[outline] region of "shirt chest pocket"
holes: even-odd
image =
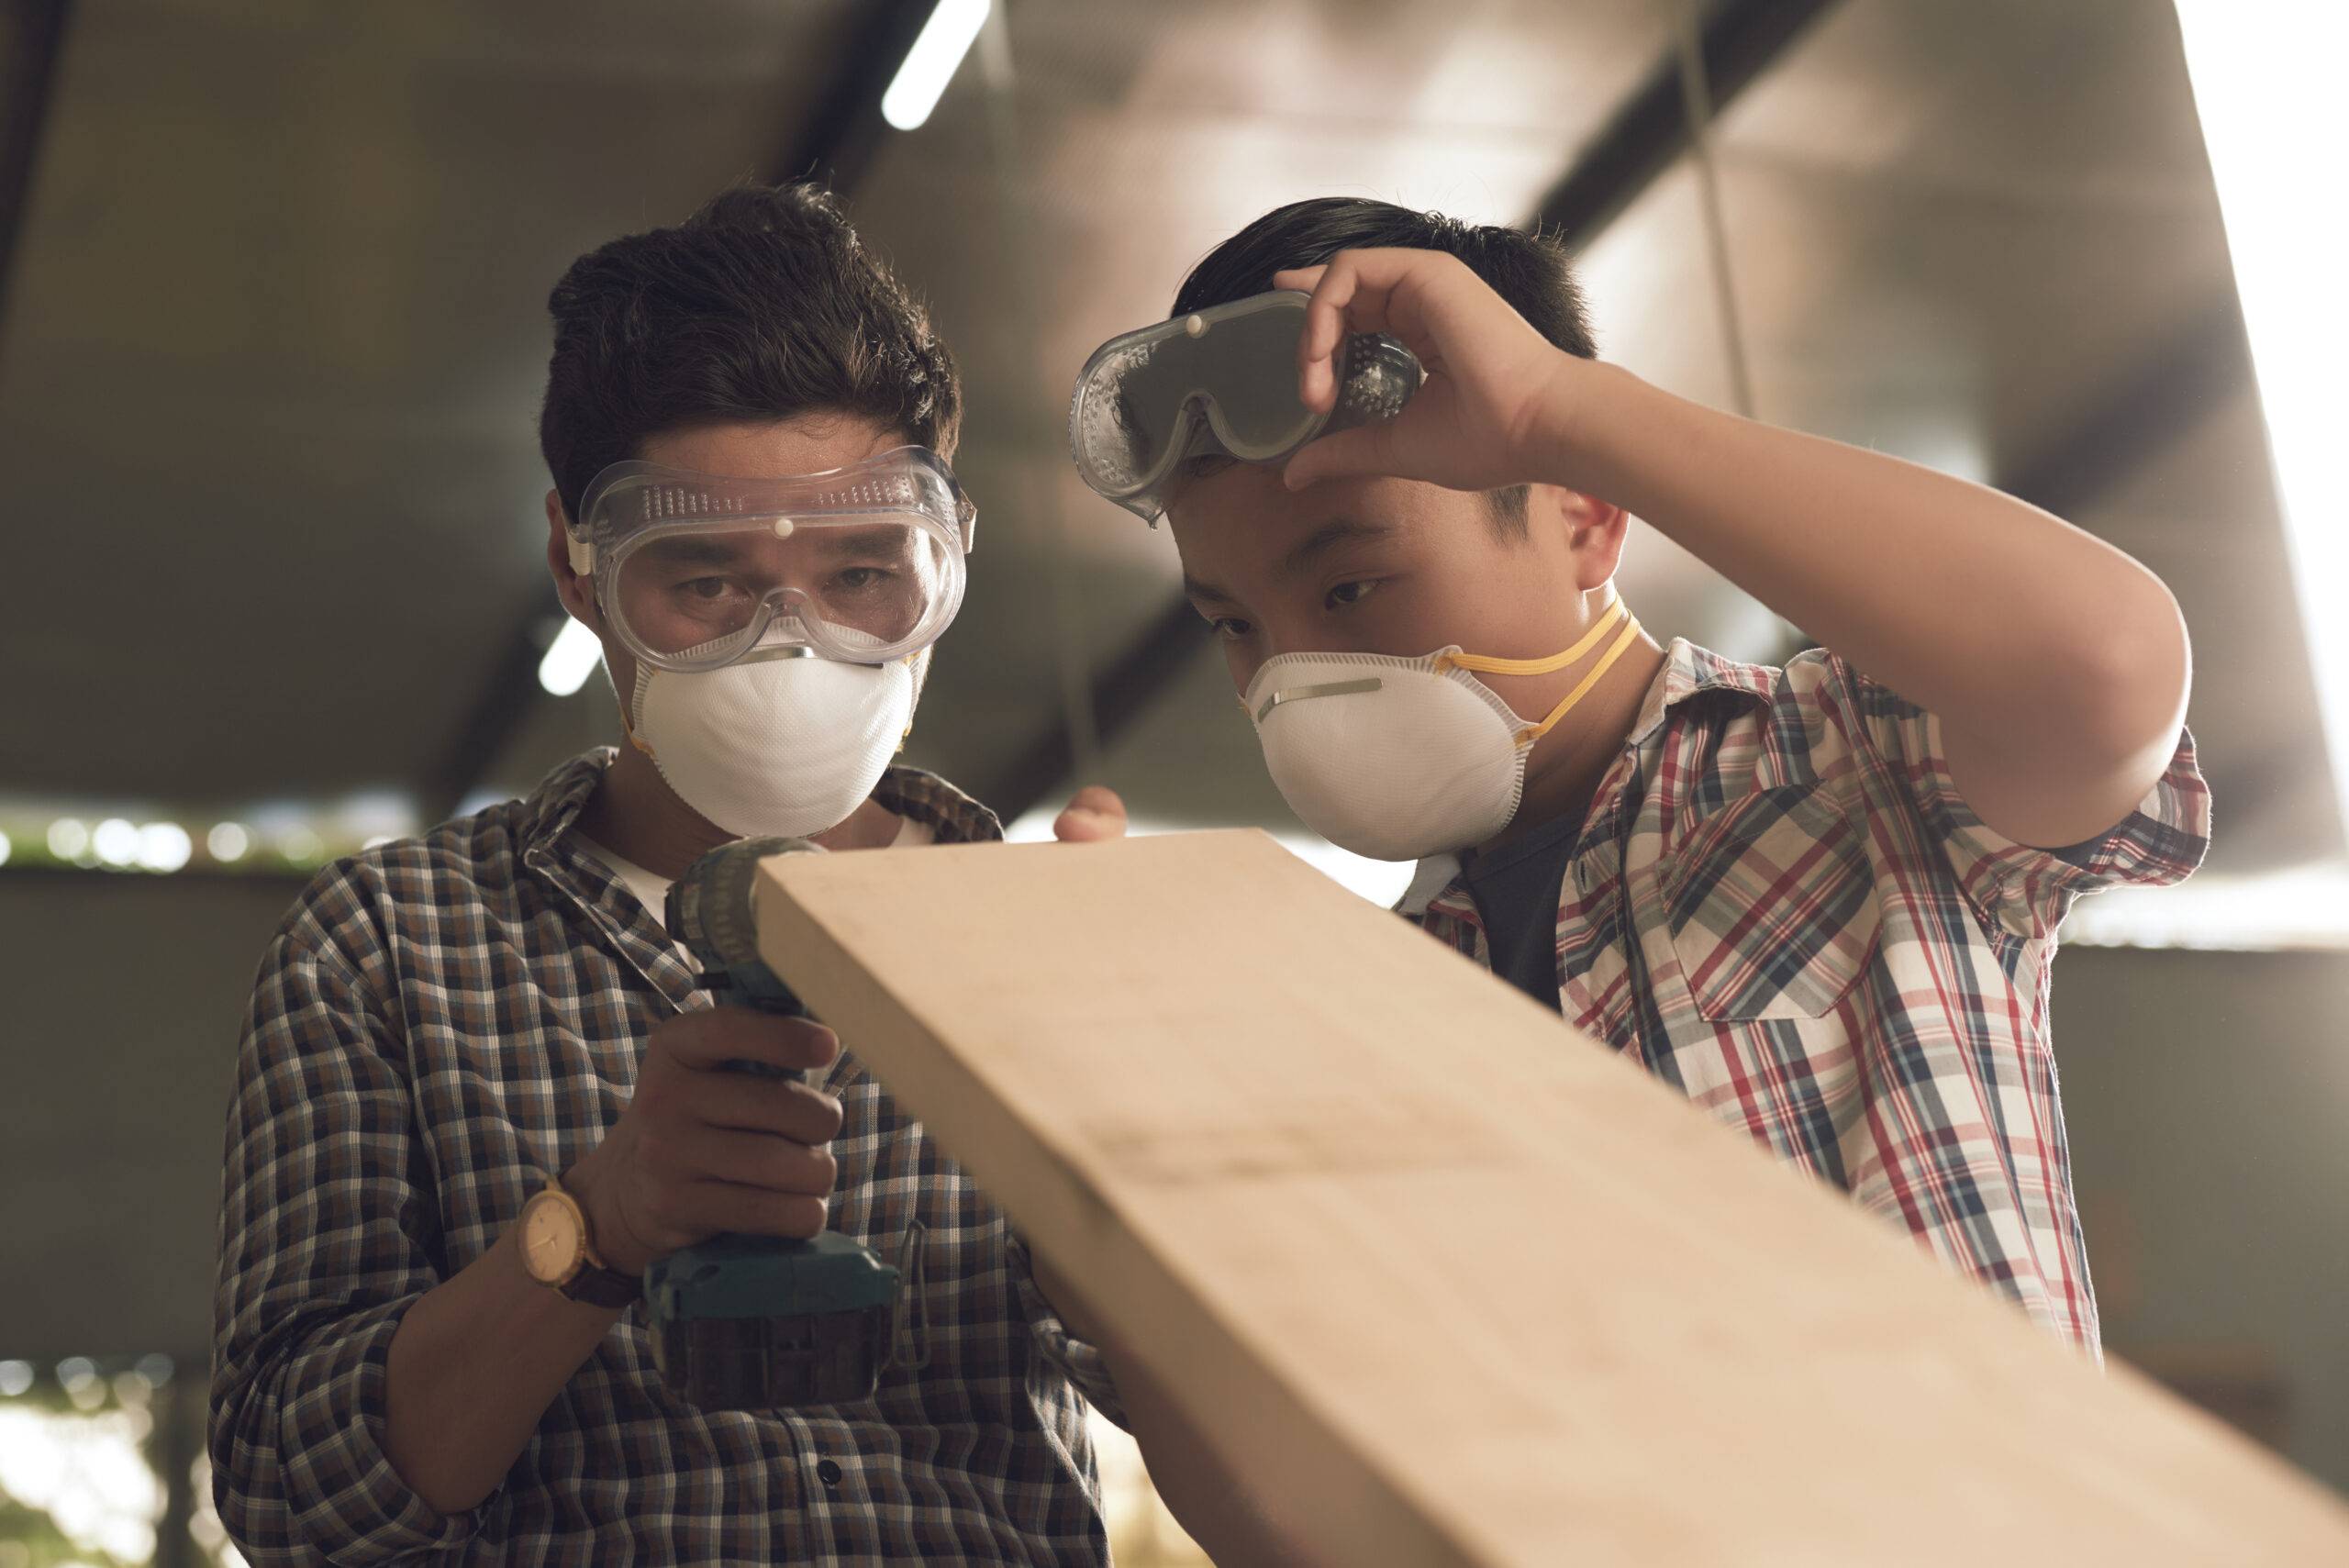
[[[1831,1011],[1865,972],[1878,942],[1880,917],[1870,868],[1859,829],[1816,783],[1756,792],[1700,822],[1660,871],[1671,944],[1697,1012],[1710,1022],[1814,1018]]]

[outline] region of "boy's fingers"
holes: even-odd
[[[1407,296],[1417,267],[1425,265],[1423,253],[1390,249],[1343,250],[1319,268],[1291,270],[1275,274],[1276,284],[1302,287],[1311,278],[1307,323],[1298,341],[1299,395],[1308,406],[1325,412],[1335,403],[1334,356],[1348,333],[1391,332],[1412,342],[1425,362],[1437,351],[1418,329],[1419,311]]]
[[[1091,841],[1124,836],[1128,826],[1127,813],[1119,796],[1105,787],[1092,784],[1080,790],[1052,825],[1056,840],[1069,842]]]
[[[1393,474],[1392,422],[1388,421],[1345,430],[1315,439],[1294,456],[1282,471],[1285,486],[1292,492],[1324,479],[1362,475]]]

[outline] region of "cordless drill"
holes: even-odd
[[[718,1235],[651,1264],[644,1279],[656,1361],[668,1388],[704,1409],[751,1409],[842,1403],[869,1397],[890,1354],[899,1271],[848,1236],[828,1229],[807,1240],[735,1234]],[[765,838],[740,840],[702,856],[672,885],[666,899],[666,929],[691,953],[717,1002],[797,1018],[810,1016],[801,1001],[760,956],[755,937],[752,898],[759,862],[779,854],[824,851],[802,838]],[[803,1073],[738,1059],[726,1067],[762,1077],[800,1079]]]

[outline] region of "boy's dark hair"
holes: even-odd
[[[643,441],[657,434],[716,422],[774,421],[813,410],[869,417],[951,459],[962,413],[958,372],[923,309],[879,259],[864,250],[830,194],[813,183],[736,187],[718,195],[681,225],[618,239],[574,261],[548,299],[556,336],[539,428],[542,452],[567,515],[574,517],[585,487],[607,464],[640,456]]]
[[[1267,291],[1276,272],[1321,264],[1341,250],[1391,247],[1441,250],[1460,259],[1552,344],[1580,358],[1598,357],[1584,300],[1564,247],[1553,239],[1507,227],[1473,225],[1438,214],[1363,198],[1326,197],[1291,203],[1265,214],[1220,244],[1195,266],[1179,289],[1169,317],[1178,317]],[[1523,537],[1527,524],[1527,487],[1513,486],[1487,494],[1497,524],[1506,537]]]

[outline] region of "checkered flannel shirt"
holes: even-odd
[[[2188,736],[2140,808],[2099,840],[2058,852],[2019,846],[1982,824],[1954,786],[1937,719],[1822,650],[1802,654],[1782,670],[1735,663],[1676,639],[1624,746],[1598,790],[1563,880],[1556,933],[1563,1015],[1789,1162],[1849,1191],[1861,1207],[1905,1227],[1935,1255],[2018,1302],[2041,1325],[2098,1355],[2098,1315],[2074,1196],[2049,1032],[2049,971],[2057,929],[2076,895],[2117,884],[2165,884],[2187,877],[2207,849],[2210,802]],[[1431,932],[1489,967],[1486,936],[1453,858],[1423,862],[1400,907]]]
[[[491,1562],[1107,1562],[1095,1468],[1077,1390],[1118,1413],[1097,1352],[1071,1338],[1034,1289],[1026,1253],[1000,1212],[846,1052],[819,1085],[844,1104],[830,1225],[895,1259],[919,1218],[928,1365],[887,1371],[874,1400],[805,1411],[705,1414],[665,1393],[652,1362],[641,1302],[621,1318],[551,1407],[497,1491],[468,1514],[440,1516],[403,1484],[383,1451],[386,1351],[405,1308],[491,1248],[531,1192],[591,1150],[629,1103],[646,1032],[665,1016],[709,1005],[681,950],[607,870],[564,835],[610,761],[607,751],[566,763],[534,794],[330,866],[304,893],[263,958],[247,1025],[228,1131],[210,1429],[216,1502],[229,1532],[253,1563]],[[886,775],[876,798],[952,842],[1000,837],[993,816],[935,777],[902,768]]]

